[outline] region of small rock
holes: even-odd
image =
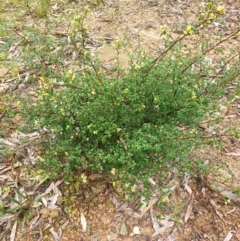
[[[133,233],[137,235],[141,234],[140,233],[139,227],[135,226],[133,229]]]
[[[42,218],[45,219],[49,217],[50,215],[50,210],[48,209],[44,209],[43,213],[42,214]]]
[[[136,235],[132,232],[128,235],[131,237],[135,236]]]
[[[208,233],[212,231],[212,226],[207,224],[202,226],[202,230],[204,233]]]
[[[115,239],[115,237],[111,235],[107,235],[107,241],[114,241]]]
[[[122,223],[120,230],[120,235],[126,236],[127,234],[128,236],[128,232],[127,225],[125,223]]]
[[[122,223],[117,223],[116,227],[116,231],[119,235],[120,234],[121,224]],[[113,230],[112,229],[112,231],[113,231]]]
[[[147,226],[143,227],[141,227],[141,233],[146,236],[151,236],[153,233],[153,231],[151,227]]]
[[[154,7],[159,5],[158,4],[156,0],[150,0],[148,3],[149,8],[150,7]]]
[[[61,196],[59,196],[56,203],[57,205],[61,205],[63,201],[63,197]]]
[[[60,212],[58,209],[55,209],[51,211],[49,216],[51,217],[49,218],[57,218],[59,216]]]
[[[109,224],[111,221],[111,219],[106,217],[102,217],[101,220],[104,224],[105,225]]]
[[[117,232],[116,227],[111,227],[111,231],[114,233],[116,233]]]

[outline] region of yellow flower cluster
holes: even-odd
[[[225,7],[221,5],[215,6],[215,2],[213,1],[207,4],[201,3],[199,6],[199,8],[201,12],[199,16],[199,20],[203,21],[203,19],[205,23],[209,24],[214,20],[220,15],[223,15],[225,12]]]
[[[82,175],[81,173],[81,178],[83,183],[87,183],[87,176],[83,173]]]
[[[225,14],[225,7],[221,5],[220,4],[217,8],[217,13],[220,14],[220,15]]]
[[[187,25],[186,30],[184,32],[185,35],[189,35],[193,33],[193,30],[191,25]]]
[[[169,29],[167,25],[162,25],[161,28],[161,32],[162,34],[166,34]]]

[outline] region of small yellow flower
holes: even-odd
[[[193,90],[192,94],[192,98],[190,99],[195,100],[197,98],[195,92]]]
[[[91,94],[95,95],[96,93],[94,89],[91,91]]]
[[[86,31],[88,30],[88,27],[87,26],[83,26],[83,29],[81,30]]]
[[[88,6],[85,6],[84,9],[84,13],[86,14],[90,11]]]
[[[217,8],[217,13],[222,15],[223,14],[225,13],[225,7],[221,5],[220,4]]]
[[[115,48],[117,49],[121,47],[121,40],[117,37],[115,40]]]
[[[89,51],[85,50],[84,52],[84,56],[88,56],[89,55]]]
[[[15,167],[22,167],[23,165],[21,162],[17,161],[15,165]]]
[[[216,19],[216,15],[214,13],[210,13],[209,15],[209,19],[212,20]]]
[[[162,202],[164,203],[168,203],[169,201],[169,200],[168,196],[164,196],[166,197],[163,197]]]
[[[72,80],[75,78],[75,74],[74,74],[72,69],[69,69],[66,74],[66,77]]]
[[[39,124],[39,121],[35,120],[34,123],[35,126],[37,127],[41,126]]]
[[[142,68],[137,64],[135,64],[134,66],[134,70],[135,68],[136,70]]]
[[[201,2],[203,3],[200,3],[199,7],[202,8],[206,7],[205,6],[205,3]]]
[[[224,201],[224,204],[227,205],[231,203],[230,199],[228,199]]]
[[[168,30],[168,26],[166,25],[162,25],[161,28],[161,32],[162,34],[166,34],[166,33]]]
[[[114,167],[111,171],[111,174],[114,175],[116,174],[116,169]]]
[[[189,25],[186,27],[186,31],[185,29],[184,34],[189,35],[193,33],[192,27],[193,26]]]
[[[132,186],[131,189],[132,192],[136,192],[137,186],[136,184]]]
[[[87,183],[87,176],[83,173],[82,175],[81,173],[81,178],[83,183]]]

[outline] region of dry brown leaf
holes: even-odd
[[[17,220],[16,220],[12,228],[10,236],[10,241],[14,241],[15,239],[16,232],[17,228]]]
[[[40,214],[41,213],[37,212],[37,216],[36,216],[31,220],[29,224],[29,228],[30,230],[37,227],[38,226],[40,222],[39,223],[40,219]]]
[[[11,215],[5,216],[0,216],[0,221],[4,223],[4,222],[8,222],[16,218],[18,216],[15,214]]]
[[[45,194],[48,194],[53,190],[54,186],[54,182],[53,181],[45,191]]]
[[[45,194],[48,194],[52,191],[54,191],[55,194],[59,194],[60,197],[62,195],[60,191],[60,190],[56,187],[62,183],[62,180],[58,180],[55,184],[53,181],[45,191]]]
[[[57,202],[59,196],[60,195],[56,194],[52,196],[47,198],[48,206],[49,207],[50,207],[54,206]]]
[[[223,214],[217,210],[219,207],[220,206],[217,206],[215,202],[213,201],[215,200],[210,199],[210,203],[214,209],[216,213],[220,218],[220,219],[226,223],[231,225],[231,223],[227,221],[223,218]]]
[[[118,212],[123,211],[125,211],[128,207],[129,204],[126,202],[122,204],[117,208],[117,210]]]
[[[0,138],[0,143],[2,143],[6,145],[10,148],[14,148],[15,146],[15,144],[14,143],[9,141],[10,140],[6,140],[2,138]]]
[[[146,212],[156,203],[158,202],[159,198],[157,197],[153,197],[149,203],[148,207],[147,205],[146,207],[146,203],[144,203],[141,209],[141,217],[143,217]]]
[[[166,227],[167,228],[173,227],[175,223],[173,222],[175,221],[170,221],[166,218],[160,221],[160,223],[161,225]]]
[[[85,217],[83,213],[81,213],[81,223],[83,231],[84,233],[86,230],[87,226],[87,222]]]
[[[12,168],[13,167],[9,166],[7,167],[6,167],[0,171],[0,175],[12,169]]]
[[[239,228],[236,232],[236,238],[240,241],[240,230]]]
[[[126,141],[122,138],[120,136],[119,140],[124,144],[124,147],[125,151],[128,151],[127,144],[126,146]]]
[[[231,156],[240,156],[240,153],[225,153],[226,155]]]
[[[193,194],[191,197],[191,199],[187,209],[184,219],[185,224],[188,220],[190,216],[192,211],[192,207],[194,196]]]
[[[98,174],[91,174],[88,178],[92,180],[98,179],[102,179],[103,178],[102,175]]]
[[[233,236],[234,232],[235,234],[236,232],[232,230],[230,231],[229,231],[224,240],[225,241],[230,241]]]
[[[137,219],[141,219],[141,215],[135,212],[134,212],[132,208],[126,208],[126,209],[125,213],[132,217]]]
[[[9,178],[8,177],[7,175],[1,175],[0,178],[1,183],[2,183]]]
[[[213,199],[209,199],[210,204],[212,205],[214,209],[219,209],[221,207],[215,203]]]
[[[156,185],[156,182],[152,179],[154,178],[149,177],[151,178],[148,179],[149,181],[152,185]]]
[[[2,170],[8,166],[6,165],[0,165],[0,170]]]
[[[60,226],[59,231],[59,236],[61,240],[62,235],[63,231],[62,233],[62,228]]]
[[[69,224],[69,220],[67,220],[67,221],[63,223],[61,227],[63,230],[66,229]]]
[[[153,213],[153,208],[151,205],[150,210],[150,214],[152,222],[153,228],[155,232],[158,232],[160,228],[160,225]]]
[[[151,236],[153,237],[158,236],[156,235],[162,234],[169,228],[173,227],[175,223],[173,221],[169,221],[168,222],[167,217],[159,222],[157,220],[153,213],[153,207],[151,207],[150,210],[150,215],[152,220],[153,226],[154,231],[155,231],[153,235]],[[160,224],[163,226],[161,228]]]
[[[41,197],[43,198],[41,199],[43,204],[44,204],[45,207],[48,207],[48,202],[46,198],[45,197]]]
[[[117,200],[115,196],[111,196],[113,197],[110,197],[110,200],[114,205],[117,210],[121,205],[121,203]]]
[[[60,241],[60,238],[58,234],[52,229],[50,229],[50,231],[52,234],[55,240],[56,241]]]
[[[165,226],[162,226],[164,227],[160,227],[157,231],[156,230],[152,236],[153,237],[158,236],[156,235],[162,234],[169,228]]]
[[[51,226],[51,224],[49,223],[45,223],[45,225],[43,229],[43,231],[44,231],[50,228]]]
[[[53,191],[55,192],[53,193],[60,195],[58,196],[62,196],[62,194],[58,187],[62,182],[62,180],[58,180],[54,185]]]
[[[192,195],[192,190],[188,184],[184,184],[185,189],[186,189],[190,196]]]

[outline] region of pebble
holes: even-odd
[[[127,234],[128,236],[128,232],[127,225],[125,223],[122,223],[120,230],[120,235],[126,236]]]
[[[116,227],[111,227],[111,231],[114,233],[118,232],[117,231]]]
[[[60,215],[60,211],[57,209],[55,209],[51,211],[49,217],[52,218],[56,218]]]
[[[111,235],[107,235],[107,241],[114,241],[115,239],[115,237]]]
[[[101,220],[104,224],[105,225],[109,224],[111,221],[111,219],[106,217],[102,217]]]
[[[133,233],[138,235],[139,233],[140,235],[140,231],[139,227],[135,226],[133,229]]]

